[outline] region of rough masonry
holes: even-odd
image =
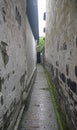
[[[27,86],[36,67],[36,58],[35,41],[29,24],[26,13],[26,1],[24,0],[0,0],[0,130],[8,129],[11,130],[14,124],[22,105],[22,98],[23,92],[27,90],[28,92],[28,86]]]
[[[52,78],[54,82],[56,87],[59,94],[58,95],[59,100],[62,111],[66,114],[67,121],[71,123],[69,125],[71,130],[76,130],[77,128],[77,1],[75,0],[48,0],[47,3],[47,8],[46,17],[47,21],[46,28],[46,42],[45,51],[46,65]]]

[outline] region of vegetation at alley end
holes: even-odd
[[[39,39],[39,43],[37,47],[40,53],[41,51],[42,53],[43,48],[44,50],[45,42],[45,38],[44,37],[40,37]]]

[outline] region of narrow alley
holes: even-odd
[[[37,75],[33,88],[30,99],[29,109],[28,107],[27,112],[25,109],[20,125],[19,130],[58,130],[58,126],[55,114],[54,109],[52,102],[52,101],[48,87],[48,86],[45,74],[43,68],[39,63],[37,66]]]
[[[77,0],[0,0],[0,130],[77,130]]]

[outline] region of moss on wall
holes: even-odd
[[[53,81],[52,81],[50,76],[46,68],[44,67],[45,72],[47,81],[48,83],[49,88],[51,96],[53,103],[56,115],[57,121],[59,126],[59,130],[69,130],[68,125],[66,121],[65,115],[63,113],[60,108],[60,105],[57,99],[57,91],[53,83]]]

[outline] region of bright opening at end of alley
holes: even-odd
[[[43,19],[44,12],[46,12],[46,0],[38,0],[38,15],[39,19],[38,17],[39,21],[39,36],[42,37],[42,36],[45,37],[45,32],[44,34],[43,30],[46,25],[45,26],[45,21]]]

